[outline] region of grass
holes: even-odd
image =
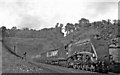
[[[30,64],[24,60],[21,59],[12,54],[3,46],[0,46],[1,47],[2,47],[2,55],[3,53],[2,58],[2,73],[44,73],[47,72],[43,70],[39,67],[34,66]],[[1,45],[1,41],[0,43]]]
[[[51,41],[46,39],[36,38],[20,38],[12,37],[8,37],[3,40],[5,40],[5,44],[12,50],[14,50],[14,46],[15,48],[15,52],[20,55],[23,56],[24,53],[27,52],[26,57],[31,59],[31,57],[41,54],[43,52],[45,52],[51,49],[55,49],[54,48],[53,44],[58,45],[60,45],[58,47],[58,49],[61,44],[58,44],[61,42]]]

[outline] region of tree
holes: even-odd
[[[81,27],[89,27],[90,26],[89,21],[88,19],[83,18],[82,17],[80,21],[79,19],[79,25],[80,23]]]
[[[111,24],[111,20],[109,18],[107,21],[108,24]]]
[[[14,37],[16,36],[17,31],[17,27],[12,27],[10,31],[9,32],[9,36]]]
[[[62,32],[63,26],[63,24],[60,24],[60,32]]]
[[[101,23],[103,22],[99,21],[97,23],[96,21],[97,28],[103,28],[104,26],[105,25]]]
[[[115,26],[117,23],[119,22],[117,20],[113,20]]]
[[[60,28],[64,27],[63,26],[63,24],[60,24]]]
[[[0,27],[2,28],[2,36],[3,38],[6,34],[6,27],[4,26]]]
[[[104,24],[107,24],[107,21],[106,20],[102,20],[103,25]]]
[[[75,23],[75,30],[79,31],[81,26],[79,25],[81,24]]]
[[[58,27],[59,23],[58,22],[55,26],[57,29]]]
[[[63,25],[64,24],[60,24],[59,28],[58,26],[55,28],[57,33],[56,35],[60,33],[60,34],[64,35],[63,31],[62,33]]]
[[[30,29],[26,27],[24,28],[22,29],[24,30],[28,30]]]
[[[67,23],[65,27],[65,31],[67,32],[68,35],[71,31],[72,33],[75,29],[74,25],[71,23]]]
[[[12,27],[11,30],[16,30],[18,28],[16,27]]]
[[[65,27],[65,33],[66,31],[68,35],[69,31],[69,24],[67,23]]]
[[[80,25],[81,23],[86,24],[84,23],[88,24],[89,22],[89,20],[84,18],[81,18],[81,20],[79,20]]]
[[[3,26],[1,27],[3,32],[7,29],[5,28],[7,27]]]

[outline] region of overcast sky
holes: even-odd
[[[89,3],[88,0],[0,0],[0,28],[1,26],[5,26],[8,28],[12,28],[10,27],[16,26],[19,28],[26,27],[36,29],[40,29],[46,27],[54,27],[57,22],[65,24],[69,22],[72,23],[78,22],[78,20],[82,18],[86,18],[90,20],[92,23],[92,21],[96,21],[104,19],[118,19],[118,1],[120,0],[89,0]]]

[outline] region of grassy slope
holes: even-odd
[[[3,53],[2,58],[2,73],[45,73],[46,71],[41,69],[39,66],[39,68],[30,64],[29,64],[25,61],[17,57],[12,54],[3,46],[2,47],[2,55]]]
[[[3,46],[2,48],[2,55],[3,53],[2,58],[2,70],[3,74],[5,72],[9,73],[7,72],[14,72],[15,66],[16,63],[21,61],[13,55],[12,55],[8,52],[7,51]],[[14,65],[13,66],[13,64],[14,64]]]
[[[35,56],[41,53],[51,49],[54,49],[53,45],[53,41],[45,40],[47,39],[33,38],[35,39],[31,38],[22,38],[8,37],[10,38],[5,38],[5,42],[8,47],[12,49],[10,50],[14,50],[14,46],[16,46],[16,51],[19,55],[23,56],[24,52],[27,52],[27,57],[32,58],[30,57]],[[55,42],[58,43],[60,42]]]
[[[6,45],[10,47],[8,48],[11,48],[13,51],[15,45],[16,47],[16,52],[22,56],[23,56],[24,52],[27,52],[27,57],[31,58],[31,57],[39,54],[48,50],[53,49],[54,49],[53,43],[54,44],[58,45],[54,47],[56,48],[60,48],[58,47],[63,45],[59,43],[61,42],[54,40],[49,40],[45,39],[41,38],[43,39],[39,38],[22,38],[8,37],[10,38],[6,38],[5,41]],[[69,37],[64,38],[64,40],[60,41],[65,44],[67,42],[68,44],[69,40],[68,38],[70,38],[70,36],[67,36]],[[78,35],[79,35],[79,33],[75,33]],[[87,34],[89,34],[88,32]],[[65,39],[67,38],[67,40]],[[92,30],[91,31],[92,33]]]

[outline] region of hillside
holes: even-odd
[[[109,45],[111,42],[111,40],[117,36],[117,24],[113,23],[113,24],[107,21],[99,21],[91,23],[88,22],[88,20],[82,19],[81,19],[79,23],[73,24],[68,23],[66,26],[66,30],[67,34],[64,38],[64,33],[61,32],[61,27],[50,28],[46,28],[39,30],[31,30],[26,28],[26,29],[21,30],[14,27],[11,29],[5,29],[7,28],[3,27],[3,32],[2,34],[4,35],[3,40],[6,42],[7,46],[11,48],[11,49],[16,51],[21,55],[25,52],[29,53],[27,54],[29,55],[38,53],[38,54],[46,51],[49,50],[57,48],[62,47],[66,44],[67,44],[71,41],[75,41],[83,39],[87,37],[90,37],[97,34],[98,36],[99,34],[100,38],[106,40],[108,43]]]
[[[109,44],[113,44],[112,39],[117,38],[118,34],[118,31],[117,24],[113,23],[113,24],[106,21],[101,21],[99,22],[89,23],[85,21],[85,22],[82,23],[82,22],[74,24],[67,24],[65,29],[67,33],[65,37],[64,38],[64,34],[61,32],[61,28],[60,27],[52,28],[45,28],[40,30],[36,30],[24,29],[23,30],[19,29],[8,29],[4,27],[2,27],[2,30],[0,30],[1,39],[2,38],[6,45],[8,47],[16,53],[22,56],[24,56],[24,53],[26,53],[27,58],[31,58],[33,57],[49,50],[58,48],[63,47],[67,44],[71,42],[72,41],[77,41],[86,38],[90,38],[92,36],[97,35],[95,34],[99,35],[100,39],[104,39]],[[18,61],[16,62],[20,62],[22,61],[18,59],[11,55],[7,52],[6,53],[6,49],[2,48],[1,51],[2,49],[4,55],[2,57],[4,58],[3,61],[4,62],[2,66],[4,66],[3,69],[7,70],[7,67],[14,67],[11,65],[13,64],[16,64],[11,62],[13,62]],[[10,64],[8,63],[13,63],[11,64]]]
[[[18,34],[16,35],[11,37],[9,36],[4,36],[3,39],[4,42],[7,47],[11,50],[22,56],[23,56],[24,53],[27,52],[27,57],[28,59],[34,57],[32,56],[36,56],[36,55],[51,49],[54,49],[55,47],[62,46],[62,43],[58,42],[60,41],[60,39],[58,40],[56,39],[58,38],[54,36],[58,36],[54,34],[51,38],[50,34],[51,35],[54,33],[52,32],[50,32],[48,28],[48,35],[46,35],[46,32],[44,33],[42,29],[42,34],[43,34],[45,35],[41,35],[41,38],[35,38],[35,36],[33,37],[29,37],[27,36],[32,34],[27,34],[26,32],[30,33],[29,32],[31,31],[21,31],[21,34],[16,33]],[[2,55],[2,63],[3,63],[2,65],[3,69],[2,67],[2,72],[9,73],[25,73],[28,71],[26,70],[33,69],[34,69],[34,70],[29,71],[31,72],[42,72],[44,71],[39,71],[39,69],[36,69],[38,71],[35,71],[35,69],[35,67],[30,65],[24,61],[16,57],[9,52],[3,45],[3,48],[1,44],[1,47],[0,47],[2,51],[1,53],[5,55]],[[8,29],[6,32],[8,33]],[[2,39],[2,35],[1,33],[1,37]],[[38,34],[38,31],[34,31],[37,32]],[[60,38],[62,37],[57,37],[59,38]],[[5,32],[4,34],[6,35]],[[25,35],[20,35],[23,34]],[[17,36],[19,35],[20,37]],[[2,32],[1,30],[0,32]],[[57,31],[53,31],[55,32]]]

